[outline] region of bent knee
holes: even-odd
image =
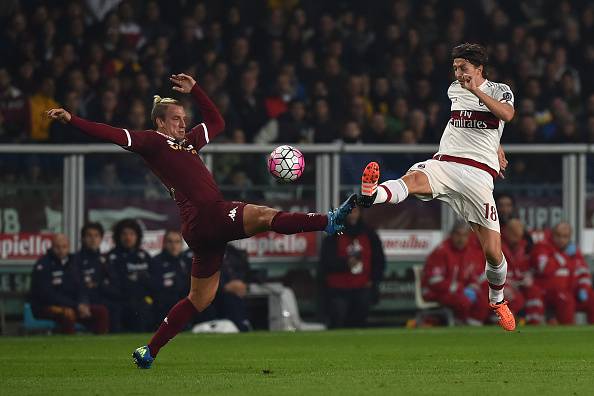
[[[426,174],[420,171],[410,171],[404,176],[402,178],[406,185],[410,194],[430,194],[432,191]]]
[[[216,294],[216,290],[213,292],[205,292],[189,291],[188,298],[197,311],[201,312],[205,310],[213,301]]]
[[[502,262],[503,258],[503,254],[500,247],[487,245],[483,250],[485,255],[485,257],[488,263],[493,266],[497,266]]]

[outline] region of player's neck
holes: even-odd
[[[478,78],[477,76],[477,81],[476,81],[478,86],[480,87],[487,79],[481,76],[479,76]]]

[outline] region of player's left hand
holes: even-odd
[[[78,305],[78,312],[81,318],[87,318],[91,316],[90,308],[88,304],[82,304],[82,303]]]
[[[477,86],[474,77],[468,74],[464,74],[463,76],[462,87],[472,92],[477,89]]]
[[[175,85],[172,88],[173,90],[184,93],[189,93],[196,82],[194,78],[185,74],[182,73],[178,74],[174,74],[170,77],[170,81]]]
[[[500,176],[503,180],[504,176],[504,173],[508,165],[508,161],[506,158],[505,153],[501,145],[500,145],[497,152],[500,169]]]

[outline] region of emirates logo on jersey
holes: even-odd
[[[499,125],[499,119],[490,112],[484,111],[456,110],[451,112],[450,124],[455,127],[462,128],[487,129],[498,129]]]

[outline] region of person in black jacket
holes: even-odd
[[[187,270],[191,265],[191,257],[188,262],[188,258],[182,253],[183,243],[181,232],[170,230],[165,233],[163,240],[163,251],[152,259],[150,267],[150,271],[154,293],[154,302],[153,306],[154,310],[154,319],[157,321],[157,325],[163,320],[172,306],[176,304],[182,297],[186,295],[189,289],[189,275]]]
[[[108,263],[109,271],[114,273],[114,288],[117,292],[117,298],[122,310],[122,315],[121,319],[124,330],[136,332],[149,331],[153,323],[152,306],[153,301],[151,279],[149,270],[150,256],[147,252],[140,248],[142,240],[142,231],[138,223],[130,218],[119,221],[114,227],[113,236],[115,247],[108,254]]]
[[[91,222],[84,225],[81,231],[81,238],[82,244],[81,248],[75,255],[75,260],[79,270],[81,278],[81,284],[84,288],[90,303],[107,306],[110,316],[110,332],[121,332],[121,310],[120,306],[117,302],[119,296],[119,292],[115,287],[117,281],[114,274],[109,272],[106,257],[100,253],[100,247],[104,234],[104,229],[100,223]]]
[[[364,327],[371,306],[379,301],[379,284],[382,279],[385,266],[385,258],[382,245],[377,233],[365,225],[362,219],[360,209],[355,208],[347,218],[344,234],[326,237],[322,243],[319,272],[323,286],[323,294],[330,328],[351,327]]]
[[[237,248],[232,244],[227,244],[221,267],[221,272],[219,286],[213,303],[204,311],[197,316],[195,322],[198,323],[218,319],[227,319],[231,321],[235,324],[239,331],[244,332],[250,331],[252,328],[249,318],[245,297],[248,291],[248,278],[252,277],[247,252]],[[185,258],[191,262],[193,255],[191,248],[182,254]]]
[[[33,268],[31,290],[31,302],[33,313],[37,318],[50,319],[58,323],[60,332],[68,334],[74,333],[76,321],[82,323],[96,333],[101,334],[107,333],[109,326],[109,316],[106,306],[91,304],[80,282],[80,274],[73,257],[69,252],[69,242],[66,236],[62,234],[56,234],[52,240],[52,246],[47,253],[38,260]]]

